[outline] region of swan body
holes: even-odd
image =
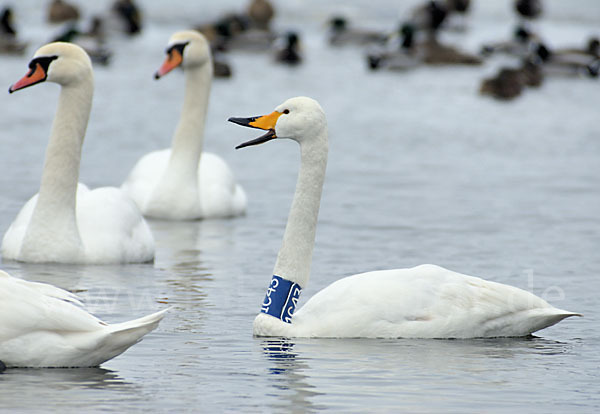
[[[301,163],[296,189],[281,248],[278,254],[273,276],[261,309],[254,321],[254,336],[361,338],[458,338],[525,336],[556,323],[565,318],[579,314],[555,308],[542,299],[526,291],[510,286],[458,273],[433,265],[423,265],[408,269],[381,270],[354,275],[338,280],[317,293],[298,311],[294,312],[301,290],[308,284],[319,207],[327,160],[327,126],[324,112],[316,101],[305,97],[288,99],[270,115],[248,118],[229,118],[232,122],[269,131],[261,137],[238,146],[238,148],[259,144],[275,138],[290,138],[300,143]]]
[[[93,92],[93,77],[90,59],[80,47],[72,44],[57,42],[42,47],[35,54],[30,64],[30,72],[10,88],[10,92],[47,80],[61,85],[58,109],[55,117],[49,142],[39,192],[27,202],[5,234],[2,243],[3,259],[33,262],[85,263],[92,264],[142,262],[152,261],[154,257],[154,240],[149,228],[133,200],[118,188],[107,187],[90,190],[84,185],[78,183],[81,149],[91,108]]]
[[[555,308],[542,299],[528,292],[511,286],[457,273],[435,265],[421,265],[413,268],[376,271],[346,277],[331,284],[310,298],[302,308],[295,312],[291,324],[262,313],[258,315],[254,324],[254,334],[260,336],[395,338],[453,338],[514,337],[525,336],[577,314]]]
[[[0,351],[0,361],[7,367],[93,367],[117,356],[142,339],[143,336],[156,328],[167,309],[132,321],[109,325],[85,311],[77,297],[69,292],[48,284],[31,282],[15,278],[0,270]]]
[[[202,35],[194,31],[176,32],[170,40],[167,52],[168,57],[156,75],[158,79],[179,65],[183,67],[186,80],[186,89],[182,114],[170,149],[151,152],[139,160],[122,186],[123,190],[130,194],[145,216],[162,219],[181,220],[237,216],[245,213],[247,201],[245,193],[241,186],[236,183],[233,173],[224,161],[216,155],[202,151],[204,136],[204,126],[212,77],[212,60],[208,43]]]

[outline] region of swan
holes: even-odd
[[[422,265],[412,268],[374,271],[341,278],[317,293],[295,312],[300,292],[308,284],[319,206],[327,161],[328,141],[326,117],[318,101],[305,97],[296,97],[286,101],[268,115],[248,118],[229,118],[230,122],[267,131],[262,137],[241,144],[237,148],[260,144],[276,138],[290,138],[300,145],[301,161],[297,184],[282,244],[261,310],[254,320],[253,331],[255,336],[362,338],[458,338],[523,336],[552,325],[567,317],[579,314],[554,308],[542,299],[526,291],[513,287],[454,272],[435,265]]]
[[[93,73],[90,59],[82,48],[73,44],[56,42],[48,44],[37,50],[29,65],[30,71],[8,89],[11,93],[29,86],[46,81],[58,83],[61,87],[59,101],[47,150],[39,192],[26,203],[6,232],[2,242],[3,259],[33,262],[83,263],[92,264],[136,262],[148,262],[154,259],[154,240],[149,228],[135,203],[120,188],[106,187],[90,190],[84,184],[78,184],[81,150],[91,108],[93,92]]]
[[[83,309],[80,300],[71,293],[49,284],[25,281],[11,276],[0,269],[0,364],[9,367],[92,367],[97,366],[119,355],[136,343],[145,335],[156,328],[168,309],[131,321],[110,325],[92,315]]]
[[[167,58],[155,75],[157,79],[165,75],[178,66],[183,67],[186,81],[184,104],[180,120],[172,141],[172,148],[152,152],[142,157],[134,167],[122,187],[135,201],[145,216],[155,218],[174,220],[190,220],[206,218],[231,217],[245,214],[247,201],[245,193],[241,186],[236,184],[233,173],[224,161],[215,154],[202,151],[204,136],[204,127],[213,70],[210,47],[204,36],[195,31],[181,31],[172,35],[167,48]]]

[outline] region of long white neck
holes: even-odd
[[[274,270],[274,274],[298,284],[303,288],[308,284],[312,259],[319,208],[327,162],[328,147],[326,130],[324,129],[316,139],[301,144],[301,163],[295,192],[281,248],[278,255]]]
[[[174,174],[180,179],[197,181],[198,165],[203,147],[205,122],[212,78],[212,62],[208,59],[202,66],[185,68],[185,89],[184,102],[180,119],[172,141],[171,157],[168,168],[168,174]]]
[[[37,244],[47,242],[48,238],[64,241],[65,248],[78,250],[82,249],[76,218],[76,198],[82,145],[89,118],[93,96],[93,76],[91,71],[74,83],[62,87],[48,145],[38,198],[31,220],[26,233],[22,249],[23,254],[27,254],[27,250],[35,250]]]

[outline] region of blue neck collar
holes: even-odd
[[[297,302],[301,292],[301,286],[295,283],[276,275],[273,276],[261,308],[261,313],[266,313],[279,319],[286,323],[290,323],[297,304]]]

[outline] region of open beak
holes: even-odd
[[[170,48],[167,52],[167,56],[165,60],[159,69],[154,75],[155,79],[158,79],[177,67],[183,62],[183,48],[185,45],[178,47],[176,47],[180,45],[177,45]]]
[[[282,113],[275,111],[268,115],[245,118],[229,118],[228,121],[244,126],[258,129],[267,130],[268,132],[260,137],[243,143],[237,146],[236,149],[238,149],[250,146],[261,144],[276,138],[275,127],[277,120]]]
[[[9,93],[12,93],[20,89],[45,81],[47,77],[46,71],[40,63],[36,63],[25,76],[11,86],[9,88]]]

